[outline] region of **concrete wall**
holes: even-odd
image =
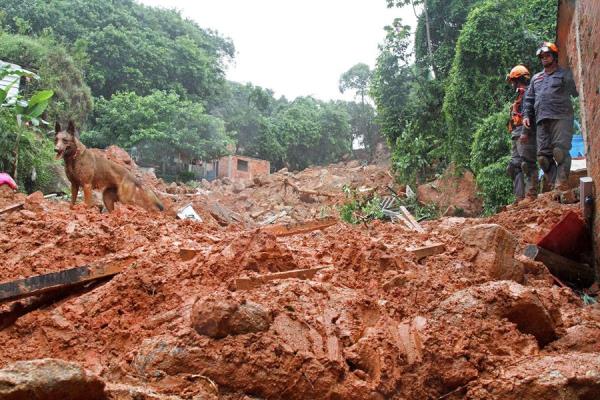
[[[231,156],[227,156],[218,160],[218,177],[221,178],[227,177],[231,179],[251,179],[255,176],[260,175],[268,175],[270,172],[270,165],[269,161],[247,157],[235,155]]]
[[[593,177],[596,209],[594,220],[594,236],[597,272],[600,270],[600,192],[597,188],[600,183],[600,37],[600,0],[561,0],[559,4],[557,31],[557,44],[561,53],[560,64],[569,66],[573,71],[578,87],[581,110],[581,122],[583,134],[586,142],[588,175]]]

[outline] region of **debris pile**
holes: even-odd
[[[378,221],[354,226],[321,216],[320,208],[334,205],[344,184],[384,189],[392,181],[382,168],[340,165],[325,169],[310,169],[294,175],[284,171],[235,188],[235,183],[213,182],[193,190],[157,186],[159,191],[169,194],[175,208],[190,202],[205,222],[177,218],[171,213],[150,213],[121,205],[111,214],[35,195],[24,208],[0,216],[0,298],[4,282],[81,267],[117,266],[114,276],[0,304],[0,380],[28,361],[67,370],[90,385],[102,385],[107,399],[307,399],[484,399],[595,398],[599,396],[600,307],[586,305],[572,289],[559,286],[542,263],[523,257],[523,251],[576,206],[555,204],[545,195],[536,202],[514,206],[488,219],[448,217],[421,223],[421,233],[402,224]],[[303,193],[283,184],[287,181],[310,193],[310,201],[303,200]],[[71,361],[75,366],[60,364],[47,358]],[[77,391],[65,383],[66,398]],[[269,225],[263,221],[286,211]]]

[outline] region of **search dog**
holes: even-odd
[[[89,207],[93,207],[92,189],[101,190],[104,205],[109,212],[113,212],[115,202],[139,206],[149,211],[155,210],[160,211],[164,210],[163,204],[152,190],[145,188],[137,178],[124,167],[110,160],[98,149],[89,149],[78,139],[74,123],[69,121],[67,130],[63,131],[59,123],[55,123],[55,144],[54,148],[57,160],[63,157],[65,164],[65,172],[71,184],[71,204],[75,205],[80,186],[83,188],[84,202]]]

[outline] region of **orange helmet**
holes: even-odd
[[[540,57],[541,54],[549,52],[554,53],[557,57],[559,52],[558,48],[555,43],[549,42],[543,42],[536,52],[536,57]]]
[[[518,65],[514,67],[513,67],[510,72],[507,76],[507,81],[516,80],[523,77],[524,78],[528,80],[530,79],[530,73],[528,69],[523,65]]]

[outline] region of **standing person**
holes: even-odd
[[[524,122],[525,127],[536,127],[537,135],[537,150],[538,162],[544,173],[544,191],[550,190],[563,191],[568,189],[567,183],[571,164],[571,157],[569,153],[574,129],[574,116],[570,96],[578,96],[575,84],[571,72],[558,66],[558,48],[554,43],[544,42],[537,51],[536,54],[540,60],[544,70],[534,75],[528,90],[525,95]]]
[[[508,129],[511,134],[511,159],[507,167],[507,172],[513,181],[513,188],[517,203],[526,197],[533,198],[537,197],[537,177],[536,156],[536,139],[535,130],[528,128],[523,125],[523,100],[530,81],[530,72],[524,65],[516,65],[507,76],[507,81],[512,85],[516,92],[516,98],[511,107]]]

